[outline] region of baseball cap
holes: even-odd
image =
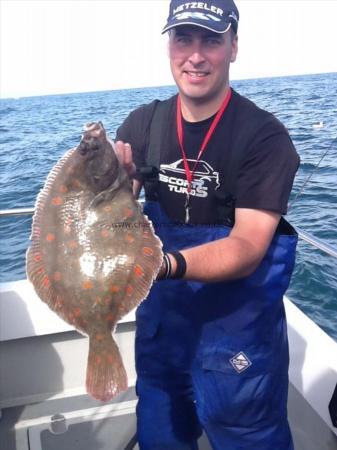
[[[205,2],[187,2],[183,0],[172,0],[170,4],[169,14],[166,25],[163,30],[162,34],[177,26],[184,25],[193,25],[208,29],[217,33],[225,33],[231,26],[237,34],[239,16],[239,12],[233,0],[209,0]]]

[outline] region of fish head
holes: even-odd
[[[102,122],[85,124],[85,126],[81,141],[76,150],[81,162],[81,166],[84,167],[86,182],[92,187],[95,192],[100,192],[109,188],[116,180],[120,171],[122,170],[114,150],[114,144],[107,136]]]

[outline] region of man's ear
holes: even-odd
[[[231,63],[236,61],[236,59],[238,51],[238,37],[237,35],[233,38],[232,43],[232,52],[230,61]]]

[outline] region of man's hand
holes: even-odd
[[[136,171],[136,166],[133,160],[131,145],[129,143],[125,143],[121,141],[117,141],[115,144],[115,151],[119,161],[126,171],[130,178],[134,178]],[[136,199],[138,199],[140,191],[141,191],[142,185],[141,181],[137,180],[138,179],[133,179],[133,193]]]
[[[134,175],[136,171],[136,167],[133,161],[131,145],[129,143],[125,143],[121,141],[117,141],[115,144],[115,151],[120,162],[131,179]]]

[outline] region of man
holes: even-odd
[[[164,102],[154,102],[132,112],[117,132],[116,151],[129,173],[135,177],[135,193],[144,184],[146,193],[145,212],[152,220],[166,252],[160,274],[148,297],[137,310],[137,327],[136,346],[138,439],[141,450],[178,450],[197,449],[197,440],[204,429],[214,450],[293,450],[293,445],[287,420],[288,352],[285,316],[282,297],[288,286],[294,263],[296,234],[281,216],[286,213],[287,203],[299,159],[286,130],[274,116],[260,109],[229,87],[229,65],[236,60],[238,45],[237,31],[239,14],[233,0],[215,0],[204,2],[188,2],[172,0],[168,20],[163,32],[169,32],[169,54],[171,70],[180,94]]]

